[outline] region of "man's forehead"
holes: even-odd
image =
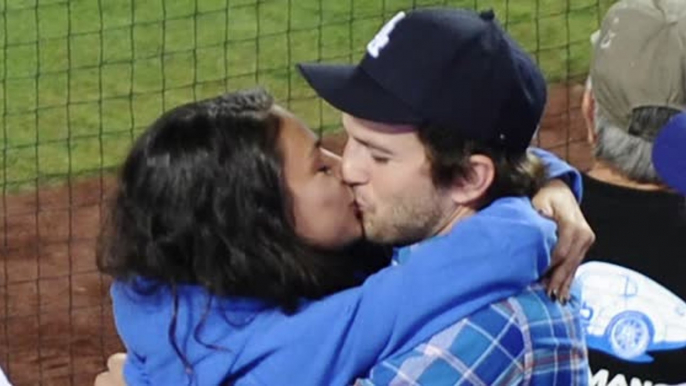
[[[425,155],[424,146],[419,137],[417,128],[413,125],[395,124],[375,122],[349,116],[344,116],[343,123],[346,128],[346,132],[351,139],[356,142],[362,144],[371,149],[374,149],[403,158],[409,157],[413,158],[416,154]]]
[[[357,117],[344,113],[342,118],[345,128],[350,134],[351,128],[353,132],[366,132],[382,134],[390,134],[388,135],[399,134],[414,133],[418,130],[415,125],[388,123],[372,121]]]

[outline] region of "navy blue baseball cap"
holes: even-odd
[[[314,63],[298,64],[298,68],[308,82],[324,100],[339,110],[362,119],[393,124],[432,125],[449,130],[458,130],[465,138],[502,145],[516,151],[524,151],[531,141],[540,121],[546,101],[546,86],[544,77],[533,61],[499,26],[492,11],[476,12],[451,8],[432,8],[399,13],[385,25],[368,45],[366,54],[358,65],[339,65]]]
[[[665,183],[685,195],[686,195],[686,112],[683,112],[673,117],[658,134],[655,140],[653,148],[652,159],[656,170]]]

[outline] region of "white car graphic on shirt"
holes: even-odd
[[[627,268],[607,263],[594,261],[583,264],[578,271],[576,279],[581,288],[582,311],[581,315],[586,325],[588,347],[600,350],[627,361],[638,362],[649,362],[653,360],[646,352],[660,350],[670,350],[686,347],[686,302],[658,283],[642,274]]]

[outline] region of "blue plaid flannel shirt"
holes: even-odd
[[[520,294],[489,306],[449,327],[409,352],[392,357],[375,366],[367,378],[358,380],[356,386],[384,385],[587,385],[589,374],[587,352],[581,322],[578,316],[578,302],[574,299],[565,307],[548,298],[542,285],[536,284],[527,288]]]

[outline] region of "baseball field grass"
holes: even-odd
[[[604,0],[227,0],[4,0],[0,5],[0,138],[2,145],[0,174],[3,192],[37,188],[40,184],[65,181],[65,177],[96,174],[118,166],[133,139],[162,112],[178,104],[215,95],[225,91],[260,85],[272,92],[280,103],[286,105],[313,127],[325,130],[339,130],[338,114],[316,98],[294,69],[294,63],[305,61],[354,62],[360,58],[366,45],[379,27],[397,11],[426,6],[445,5],[478,9],[493,8],[502,25],[535,57],[551,83],[582,79],[587,70],[590,53],[589,35],[598,28],[600,18],[613,1]]]

